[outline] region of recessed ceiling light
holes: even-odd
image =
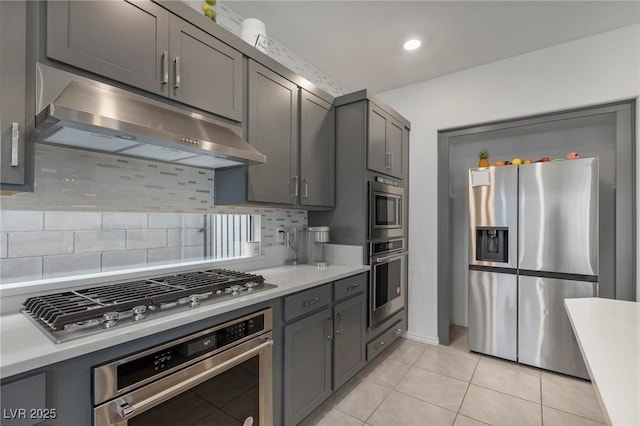
[[[404,44],[404,49],[407,50],[414,50],[420,47],[421,43],[421,41],[417,39],[413,39],[406,41]]]

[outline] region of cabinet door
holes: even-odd
[[[334,389],[337,389],[352,377],[365,365],[366,361],[365,350],[366,306],[364,294],[358,296],[336,305],[334,309],[335,334],[334,351]]]
[[[300,167],[301,185],[300,204],[307,206],[321,206],[332,207],[335,203],[334,195],[335,187],[335,113],[332,105],[305,90],[301,90],[300,145]]]
[[[298,151],[298,89],[296,85],[257,63],[249,61],[249,97],[248,142],[268,157],[266,163],[248,167],[248,180],[247,197],[249,201],[288,204],[295,204],[299,192],[297,167]]]
[[[405,154],[403,151],[403,134],[405,130],[402,124],[390,118],[387,121],[387,134],[386,145],[387,165],[388,169],[387,173],[392,176],[399,178],[403,178],[403,155]]]
[[[170,54],[172,62],[170,66],[171,74],[170,85],[172,98],[200,109],[238,121],[242,121],[243,67],[242,54],[185,21],[175,16],[170,16]]]
[[[152,92],[168,94],[168,82],[167,73],[169,41],[169,12],[150,1],[120,1],[52,1],[47,3],[47,56],[75,66]]]
[[[11,1],[7,2],[0,2],[0,44],[3,58],[0,62],[0,88],[2,95],[0,99],[1,163],[0,167],[2,184],[10,184],[21,185],[25,183],[25,120],[26,114],[25,105],[26,43],[26,2],[20,1]]]
[[[387,166],[388,164],[386,147],[387,117],[385,112],[373,104],[369,102],[368,132],[367,153],[367,166],[369,170],[376,171],[382,173],[388,173]]]
[[[331,313],[328,307],[321,311],[304,319],[285,326],[284,333],[284,409],[285,425],[294,425],[298,423],[325,400],[331,393],[331,343],[330,336],[332,332],[331,327]]]

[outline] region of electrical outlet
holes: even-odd
[[[276,243],[284,244],[285,242],[285,236],[284,225],[280,225],[276,226],[275,231],[276,232],[275,237]]]

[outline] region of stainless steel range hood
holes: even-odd
[[[212,119],[201,114],[177,107],[108,85],[37,63],[36,100],[36,141],[164,161],[199,167],[214,169],[266,162],[266,157],[242,138],[242,128]]]

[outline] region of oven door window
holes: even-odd
[[[213,426],[221,425],[228,426],[234,425],[241,426],[259,425],[259,354],[248,360],[182,393],[159,405],[131,418],[128,422],[128,426],[162,426],[166,425]]]
[[[400,220],[401,211],[400,213],[401,197],[381,193],[374,193],[374,202],[375,214],[374,218],[375,222],[375,226],[381,228],[398,227],[401,225]]]
[[[390,261],[376,265],[374,270],[375,278],[375,295],[374,300],[375,310],[376,310],[395,299],[402,296],[401,286],[403,273],[402,274],[403,262],[403,258],[401,257]]]

